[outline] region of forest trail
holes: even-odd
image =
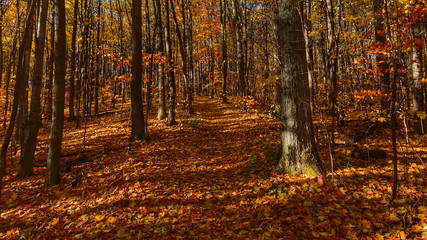
[[[25,181],[8,180],[2,198],[3,213],[0,229],[14,229],[20,233],[25,229],[33,228],[28,234],[41,238],[57,236],[73,236],[87,238],[123,236],[128,237],[137,235],[143,238],[175,238],[179,236],[189,238],[199,237],[205,238],[236,235],[248,226],[235,223],[238,213],[245,208],[238,210],[241,203],[254,201],[261,195],[265,194],[265,189],[255,190],[254,179],[258,177],[265,178],[266,171],[259,176],[248,173],[254,169],[246,169],[250,160],[258,157],[263,150],[277,145],[279,133],[268,128],[276,129],[277,122],[271,119],[262,119],[256,115],[241,112],[230,104],[222,104],[218,99],[196,98],[194,107],[197,116],[188,118],[184,112],[177,126],[165,127],[162,121],[154,120],[155,112],[150,113],[149,129],[150,141],[131,143],[127,140],[129,128],[127,111],[105,115],[99,118],[89,118],[86,128],[85,147],[81,149],[83,129],[75,129],[69,122],[65,128],[63,153],[72,156],[61,160],[66,162],[83,157],[90,163],[77,164],[70,173],[62,173],[62,181],[59,186],[48,188],[43,187],[44,168],[37,168],[35,177]],[[17,209],[25,202],[31,211],[30,217],[8,222],[10,218],[23,213]],[[70,186],[80,174],[82,181],[75,187]],[[42,140],[47,141],[48,130],[44,130]],[[37,159],[45,159],[45,153],[40,153]],[[266,166],[254,166],[266,170]],[[62,228],[61,234],[56,228]]]
[[[390,167],[340,169],[336,171],[336,183],[332,184],[330,176],[322,179],[311,179],[274,174],[274,153],[280,141],[278,122],[254,111],[250,113],[242,112],[231,104],[223,104],[217,99],[197,97],[194,106],[197,116],[191,118],[178,109],[178,126],[164,127],[164,121],[154,120],[157,109],[150,111],[149,126],[150,141],[129,142],[130,125],[128,107],[117,108],[115,113],[87,119],[85,144],[83,148],[84,127],[77,129],[70,123],[66,123],[63,150],[66,156],[60,160],[66,162],[81,161],[67,173],[62,173],[61,185],[48,188],[44,187],[44,167],[36,167],[36,176],[23,180],[7,177],[0,204],[0,238],[13,239],[29,237],[33,239],[270,239],[287,237],[291,239],[345,239],[381,236],[390,237],[403,232],[409,237],[421,236],[427,211],[425,184],[426,169],[418,165],[410,164],[408,178],[401,179],[400,198],[392,206],[388,202],[392,179]],[[42,164],[46,159],[46,148],[49,130],[45,127],[41,132],[41,147],[37,154],[37,163]],[[403,206],[414,206],[406,223],[406,229],[401,223],[401,210]],[[12,173],[16,171],[17,161],[15,157]],[[340,159],[352,163],[352,159]]]

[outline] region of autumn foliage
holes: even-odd
[[[0,0],[0,139],[2,143],[0,170],[0,239],[376,239],[427,239],[427,142],[426,138],[427,30],[427,0],[324,0],[320,1],[260,0],[142,0],[136,12],[132,1],[115,0],[107,1],[95,0],[45,1]],[[296,170],[291,173],[279,167],[284,155],[282,136],[294,119],[284,118],[302,110],[283,107],[285,99],[304,107],[305,116],[310,115],[310,140],[319,158],[319,177],[310,178]],[[52,118],[58,110],[66,112],[60,156],[59,185],[45,187]],[[281,4],[292,4],[302,26],[298,43],[288,42],[292,49],[280,49]],[[66,50],[57,50],[57,25],[54,5],[64,7]],[[54,109],[56,76],[59,71],[66,77],[65,108]],[[282,53],[306,54],[304,64],[285,69]],[[308,80],[291,87],[282,83],[297,68]],[[35,147],[34,162],[27,163],[22,152],[32,138]],[[134,123],[142,123],[139,128],[145,137],[130,137]],[[67,65],[58,70],[58,53]],[[132,108],[136,100],[140,101],[138,116]],[[46,24],[45,34],[39,40],[41,24]],[[303,100],[290,93],[305,93]],[[29,166],[24,174],[18,174],[23,166]],[[45,11],[47,20],[39,20]],[[143,24],[136,28],[136,19]],[[297,59],[285,59],[293,64]]]

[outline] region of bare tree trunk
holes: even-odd
[[[52,123],[50,143],[47,164],[45,185],[48,186],[59,184],[60,180],[60,160],[63,131],[64,116],[65,96],[66,61],[66,52],[65,9],[65,0],[55,0],[54,3],[55,13],[54,11],[55,25],[55,64],[54,101]]]
[[[37,34],[35,41],[35,58],[33,78],[32,84],[31,103],[28,124],[26,131],[24,144],[20,159],[20,167],[18,173],[18,177],[23,178],[33,175],[34,157],[36,149],[37,138],[40,124],[41,104],[41,96],[42,84],[44,57],[45,37],[48,7],[48,1],[40,1]]]
[[[145,125],[142,98],[141,81],[142,75],[142,39],[141,6],[141,1],[137,0],[132,0],[131,16],[132,18],[132,68],[131,91],[131,109],[132,129],[130,139],[133,140],[143,140],[147,138],[147,134]]]
[[[281,105],[281,116],[282,130],[281,134],[282,144],[282,157],[279,163],[279,168],[289,174],[294,175],[304,174],[310,176],[319,176],[324,174],[323,164],[319,158],[315,141],[311,114],[309,102],[307,101],[309,94],[308,78],[306,73],[307,65],[305,53],[304,38],[298,11],[298,0],[279,0],[278,33],[278,38],[280,50],[279,55],[281,66],[281,86],[282,90]]]

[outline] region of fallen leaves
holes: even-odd
[[[331,182],[331,176],[309,179],[303,176],[293,177],[275,173],[271,154],[280,141],[278,132],[270,128],[279,129],[275,121],[239,111],[213,100],[201,98],[195,102],[200,121],[195,129],[186,121],[175,127],[165,128],[159,120],[149,125],[152,141],[128,144],[127,137],[128,128],[122,126],[127,118],[127,113],[106,117],[117,118],[115,122],[105,118],[88,122],[88,133],[96,130],[97,136],[87,140],[87,147],[96,154],[91,155],[93,161],[77,166],[68,174],[64,174],[60,185],[50,188],[43,187],[44,169],[36,168],[36,177],[26,180],[8,179],[1,201],[0,238],[17,239],[21,238],[46,239],[62,238],[91,239],[171,239],[187,238],[214,239],[279,239],[286,236],[292,239],[391,239],[395,237],[410,239],[421,239],[427,237],[426,169],[419,163],[406,164],[403,160],[399,168],[402,176],[398,199],[393,204],[389,203],[391,180],[391,170],[388,164],[368,165],[343,167],[335,172],[335,183]],[[69,129],[66,136],[70,142],[63,148],[77,150],[75,143],[84,131]],[[83,175],[81,183],[74,188],[70,185],[79,170]]]

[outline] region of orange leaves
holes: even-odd
[[[22,236],[37,239],[53,239],[65,236],[83,239],[168,239],[191,238],[215,239],[264,238],[279,239],[289,235],[294,239],[349,239],[390,239],[395,236],[405,236],[412,239],[425,237],[427,217],[427,207],[424,202],[424,177],[427,173],[427,169],[419,164],[402,165],[400,171],[406,175],[401,179],[400,199],[391,206],[388,201],[390,186],[390,169],[379,162],[358,162],[346,158],[340,151],[344,151],[343,147],[337,148],[337,158],[349,166],[341,168],[334,173],[340,178],[332,184],[330,174],[322,178],[292,177],[274,172],[275,164],[268,156],[273,154],[267,149],[275,149],[280,142],[276,120],[258,118],[255,114],[243,113],[230,105],[220,104],[218,100],[196,97],[195,108],[198,113],[197,118],[204,120],[195,128],[190,126],[190,116],[180,118],[177,126],[165,128],[162,121],[150,120],[149,129],[153,133],[151,142],[128,143],[126,132],[131,130],[125,124],[128,118],[128,111],[88,119],[88,146],[93,154],[87,157],[94,162],[76,166],[71,174],[64,174],[62,184],[54,188],[44,188],[42,179],[45,168],[36,168],[36,176],[27,180],[7,179],[4,193],[8,200],[2,204],[2,214],[0,218],[0,238],[18,239]],[[84,132],[80,129],[67,126],[65,148],[79,150],[77,143]],[[78,170],[84,171],[84,180],[75,188],[69,186]],[[360,91],[355,94],[367,98],[380,92]],[[249,165],[255,156],[254,166],[258,171],[247,172],[243,169]],[[370,144],[379,144],[384,134],[372,138]],[[425,151],[425,142],[418,142],[419,151]],[[328,150],[321,145],[320,154]],[[250,103],[253,99],[240,99]]]
[[[369,99],[370,100],[374,100],[380,98],[378,97],[386,96],[384,92],[380,90],[375,91],[371,90],[362,90],[358,91],[354,91],[353,93],[354,99],[355,97],[356,102],[360,102],[360,101]]]

